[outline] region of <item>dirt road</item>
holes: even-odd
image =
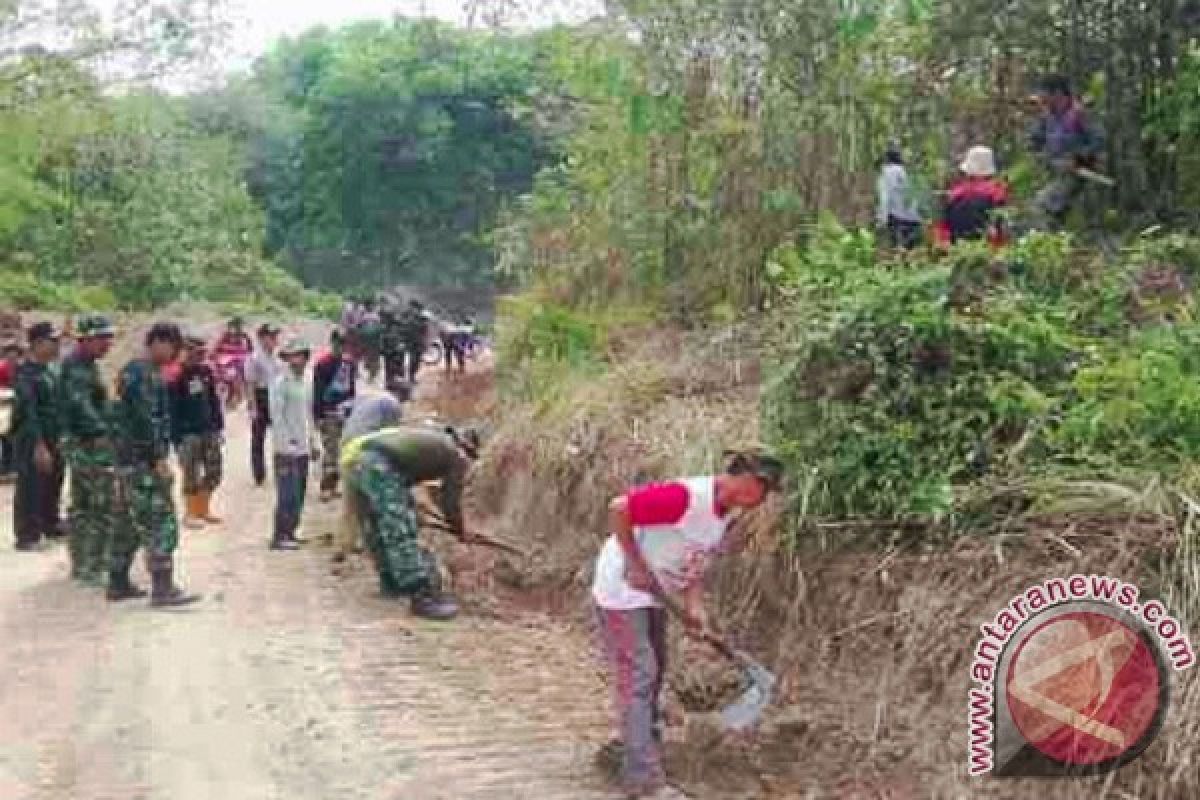
[[[469,615],[444,627],[416,621],[404,607],[380,599],[362,566],[343,579],[330,574],[327,550],[313,545],[298,553],[270,553],[266,549],[274,492],[254,488],[248,474],[248,438],[245,414],[230,415],[229,472],[219,503],[227,524],[201,532],[185,532],[181,555],[183,582],[207,595],[203,603],[189,610],[155,614],[139,603],[109,606],[98,593],[69,583],[64,548],[23,555],[12,550],[10,487],[0,499],[0,798],[95,800],[283,800],[531,798],[608,798],[590,768],[590,752],[605,735],[604,701],[584,633],[557,619],[525,616],[515,623]],[[313,490],[303,533],[312,540],[332,529],[335,507],[318,507]]]

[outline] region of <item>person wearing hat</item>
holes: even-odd
[[[246,379],[248,387],[249,409],[252,421],[251,450],[251,460],[252,472],[256,485],[260,487],[265,484],[267,468],[265,455],[266,437],[270,424],[269,388],[282,373],[283,366],[277,355],[278,339],[281,329],[272,323],[263,323],[257,330],[257,347],[246,368]]]
[[[184,527],[197,530],[206,524],[217,524],[222,521],[212,511],[212,496],[222,481],[224,421],[215,373],[207,361],[206,343],[202,336],[192,335],[185,338],[185,356],[179,372],[170,385],[172,440],[176,449],[183,478],[183,494],[185,501]]]
[[[71,475],[68,546],[72,578],[90,586],[103,587],[106,581],[108,547],[119,517],[118,500],[122,494],[117,475],[111,402],[108,388],[97,365],[111,350],[115,331],[110,320],[102,315],[86,315],[77,320],[75,327],[75,346],[62,363],[59,386],[59,417],[65,458]]]
[[[169,463],[171,443],[170,398],[162,373],[165,366],[178,358],[184,340],[179,328],[171,323],[160,322],[153,325],[146,335],[144,355],[128,362],[118,375],[117,397],[113,416],[117,439],[117,454],[129,500],[127,519],[130,524],[119,526],[113,536],[110,549],[108,599],[113,602],[145,596],[145,592],[130,581],[130,572],[138,547],[144,548],[147,568],[152,582],[150,605],[156,608],[178,607],[196,602],[201,596],[186,592],[175,583],[175,551],[180,537],[172,491],[174,476]]]
[[[976,240],[986,238],[994,245],[1001,245],[1005,238],[1000,221],[994,218],[994,212],[1009,203],[1009,190],[1006,183],[998,178],[994,154],[990,147],[974,145],[967,153],[960,167],[963,177],[947,191],[942,217],[938,224],[937,238],[940,245],[946,246],[965,240]]]
[[[29,355],[17,370],[12,426],[17,476],[14,499],[14,530],[17,551],[37,551],[43,537],[54,540],[62,535],[59,512],[64,475],[58,408],[59,376],[55,363],[58,359],[60,332],[52,322],[40,322],[28,329]]]
[[[335,329],[330,336],[330,349],[317,358],[313,371],[313,416],[321,436],[323,453],[320,488],[322,502],[329,502],[338,496],[339,475],[338,460],[339,445],[345,421],[356,395],[358,365],[353,354],[347,351],[343,334]]]
[[[479,435],[471,430],[389,427],[350,440],[342,449],[341,462],[348,486],[355,495],[352,503],[356,521],[377,569],[381,591],[386,597],[409,598],[413,614],[431,620],[449,620],[458,614],[456,600],[442,592],[439,569],[433,555],[418,544],[419,525],[412,488],[420,483],[439,482],[438,502],[447,530],[465,541],[468,537],[462,511],[462,494],[468,469],[479,453]]]
[[[621,752],[620,782],[629,797],[652,797],[668,791],[661,753],[659,696],[667,666],[666,629],[668,615],[660,599],[665,593],[682,593],[686,631],[699,640],[710,630],[704,605],[703,578],[715,557],[731,549],[726,540],[734,510],[754,509],[782,485],[783,467],[777,460],[758,447],[728,452],[723,473],[634,488],[610,503],[610,534],[596,561],[592,594],[614,688],[616,738],[604,748]]]
[[[277,495],[273,534],[270,544],[272,550],[293,550],[299,548],[300,542],[296,535],[303,511],[311,462],[320,458],[320,445],[311,419],[312,396],[304,377],[312,349],[301,338],[293,337],[278,352],[285,366],[269,391],[269,402]]]

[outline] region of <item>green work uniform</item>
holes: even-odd
[[[122,369],[118,382],[118,395],[114,416],[115,427],[118,433],[118,459],[127,482],[129,498],[129,517],[131,524],[114,537],[110,567],[115,575],[119,570],[126,574],[139,545],[146,548],[147,569],[153,574],[171,568],[179,536],[170,479],[159,474],[156,467],[165,463],[169,455],[171,432],[168,391],[159,368],[147,359],[134,359]]]
[[[59,420],[67,463],[71,473],[68,547],[72,577],[87,584],[100,586],[104,584],[111,538],[119,523],[118,502],[119,491],[116,478],[109,395],[95,360],[75,351],[62,364],[59,391]]]
[[[54,537],[59,535],[59,504],[63,480],[63,467],[59,414],[59,371],[56,365],[29,360],[19,366],[15,382],[15,400],[12,425],[17,483],[14,498],[14,530],[18,544],[36,544],[44,536]],[[50,454],[50,469],[44,472],[37,469],[35,454],[40,445]]]
[[[372,554],[378,569],[381,589],[388,594],[411,595],[431,588],[437,581],[436,565],[430,555],[419,546],[415,503],[411,490],[415,484],[431,481],[441,481],[439,504],[446,520],[456,533],[463,533],[461,498],[468,463],[450,436],[438,431],[404,428],[390,428],[349,441],[343,450],[342,466],[350,487],[356,493],[355,502],[365,543]]]

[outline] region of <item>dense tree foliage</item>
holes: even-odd
[[[246,131],[253,158],[249,170],[251,188],[267,210],[267,249],[293,263],[305,281],[341,287],[399,282],[461,285],[491,281],[492,257],[487,235],[504,200],[529,190],[535,172],[553,157],[553,146],[521,112],[536,94],[539,48],[538,38],[473,33],[430,22],[397,20],[361,23],[336,31],[320,29],[278,44],[257,65],[252,80],[225,97],[255,96],[268,111]]]

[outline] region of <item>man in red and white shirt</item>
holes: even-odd
[[[688,633],[699,638],[709,629],[703,601],[703,578],[714,557],[722,551],[732,509],[756,508],[781,483],[782,471],[779,461],[757,452],[732,453],[726,472],[717,476],[699,477],[634,489],[613,501],[610,507],[611,534],[597,559],[592,591],[611,672],[622,761],[621,783],[630,797],[669,797],[658,738],[658,700],[666,667],[666,610],[658,598],[665,593],[682,593]]]

